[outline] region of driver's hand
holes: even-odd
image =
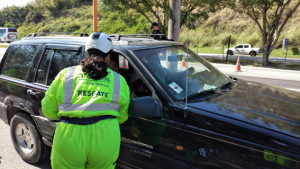
[[[191,72],[188,74],[193,74],[195,72],[195,68],[194,67],[191,67],[187,69]]]
[[[180,77],[185,77],[187,73],[188,76],[189,75],[193,73],[189,70],[186,70],[180,73]]]

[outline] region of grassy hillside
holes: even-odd
[[[215,50],[219,51],[222,47],[222,45],[227,46],[226,42],[231,34],[231,46],[238,44],[244,43],[248,43],[252,44],[257,47],[261,47],[261,35],[258,28],[254,22],[248,16],[236,13],[229,9],[225,9],[209,15],[211,16],[205,21],[199,19],[197,29],[188,31],[189,37],[189,44],[191,48],[196,48],[199,40],[198,48],[204,48],[208,50]],[[292,47],[295,54],[297,53],[297,49],[300,45],[300,38],[299,40],[300,32],[300,12],[299,8],[296,12],[286,25],[284,30],[281,35],[276,46],[277,49],[281,47],[283,38],[289,38],[290,42],[289,47],[292,53]],[[187,36],[187,29],[182,27],[180,37],[180,42],[186,44]]]
[[[197,25],[196,29],[187,31],[185,27],[181,27],[180,42],[186,44],[187,40],[187,32],[189,35],[189,47],[196,51],[197,47],[199,48],[199,52],[207,52],[222,53],[223,49],[227,47],[227,40],[231,34],[231,46],[242,43],[250,43],[257,47],[261,47],[261,36],[255,23],[245,15],[239,14],[229,9],[224,9],[210,15],[210,17],[206,20],[199,19],[196,24]],[[25,37],[28,33],[39,32],[69,32],[92,33],[93,29],[92,5],[82,5],[79,7],[69,7],[72,9],[65,9],[67,8],[52,10],[41,10],[34,13],[30,7],[22,10],[29,11],[29,13],[23,16],[24,20],[19,19],[18,26],[19,38]],[[109,34],[128,34],[151,33],[149,29],[150,24],[144,17],[130,9],[123,13],[113,12],[107,8],[100,5],[98,16],[99,21],[98,26],[98,31],[105,32]],[[289,21],[281,35],[276,46],[277,50],[273,51],[273,55],[283,56],[280,51],[282,40],[284,38],[290,38],[289,55],[292,57],[300,57],[299,53],[300,39],[299,40],[300,32],[300,10],[298,10]],[[77,1],[86,1],[84,0],[74,0]],[[32,6],[37,9],[37,6]]]
[[[70,32],[87,33],[89,34],[93,32],[93,23],[92,6],[83,6],[79,8],[66,9],[54,16],[50,14],[45,14],[44,19],[37,23],[31,23],[24,22],[18,29],[19,37],[21,38],[25,36],[29,33],[38,32]],[[130,10],[128,12],[126,15],[112,12],[105,12],[100,10],[98,16],[99,20],[98,25],[98,31],[109,33],[107,34],[118,33],[124,34],[142,33],[148,31],[148,26],[146,27],[143,25],[147,24],[147,20]]]

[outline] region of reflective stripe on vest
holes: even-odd
[[[59,111],[74,111],[78,110],[83,111],[93,111],[110,110],[114,110],[119,111],[119,107],[121,106],[116,103],[119,101],[120,93],[119,95],[120,89],[120,79],[119,74],[113,71],[114,75],[114,82],[113,97],[111,103],[94,103],[88,102],[84,104],[71,104],[71,100],[73,93],[73,79],[76,66],[72,67],[68,68],[65,80],[65,87],[64,92],[65,90],[64,97],[64,104],[59,104]]]

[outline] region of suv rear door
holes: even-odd
[[[31,76],[30,83],[27,87],[26,104],[32,111],[40,129],[45,141],[45,139],[52,141],[52,140],[56,125],[56,122],[50,122],[43,114],[41,110],[41,101],[44,97],[46,91],[58,73],[63,69],[71,66],[78,65],[82,58],[83,54],[82,46],[78,45],[78,46],[74,45],[70,46],[66,45],[52,45],[46,44],[42,52],[36,61],[34,69],[34,73]]]
[[[24,106],[26,91],[26,86],[28,78],[29,71],[31,66],[32,66],[32,62],[40,46],[41,45],[35,44],[29,44],[27,45],[18,44],[14,45],[11,45],[7,50],[6,54],[3,58],[1,62],[0,89],[1,87],[0,94],[0,117],[6,121],[9,121],[10,116],[6,115],[6,110],[7,106],[14,107],[19,109],[24,110]]]

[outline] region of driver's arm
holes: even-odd
[[[161,68],[163,72],[164,77],[168,80],[170,81],[176,79],[180,78],[180,79],[186,76],[186,70],[184,71],[179,72],[175,72],[162,66],[161,67]],[[188,74],[190,74],[190,71],[188,71]]]

